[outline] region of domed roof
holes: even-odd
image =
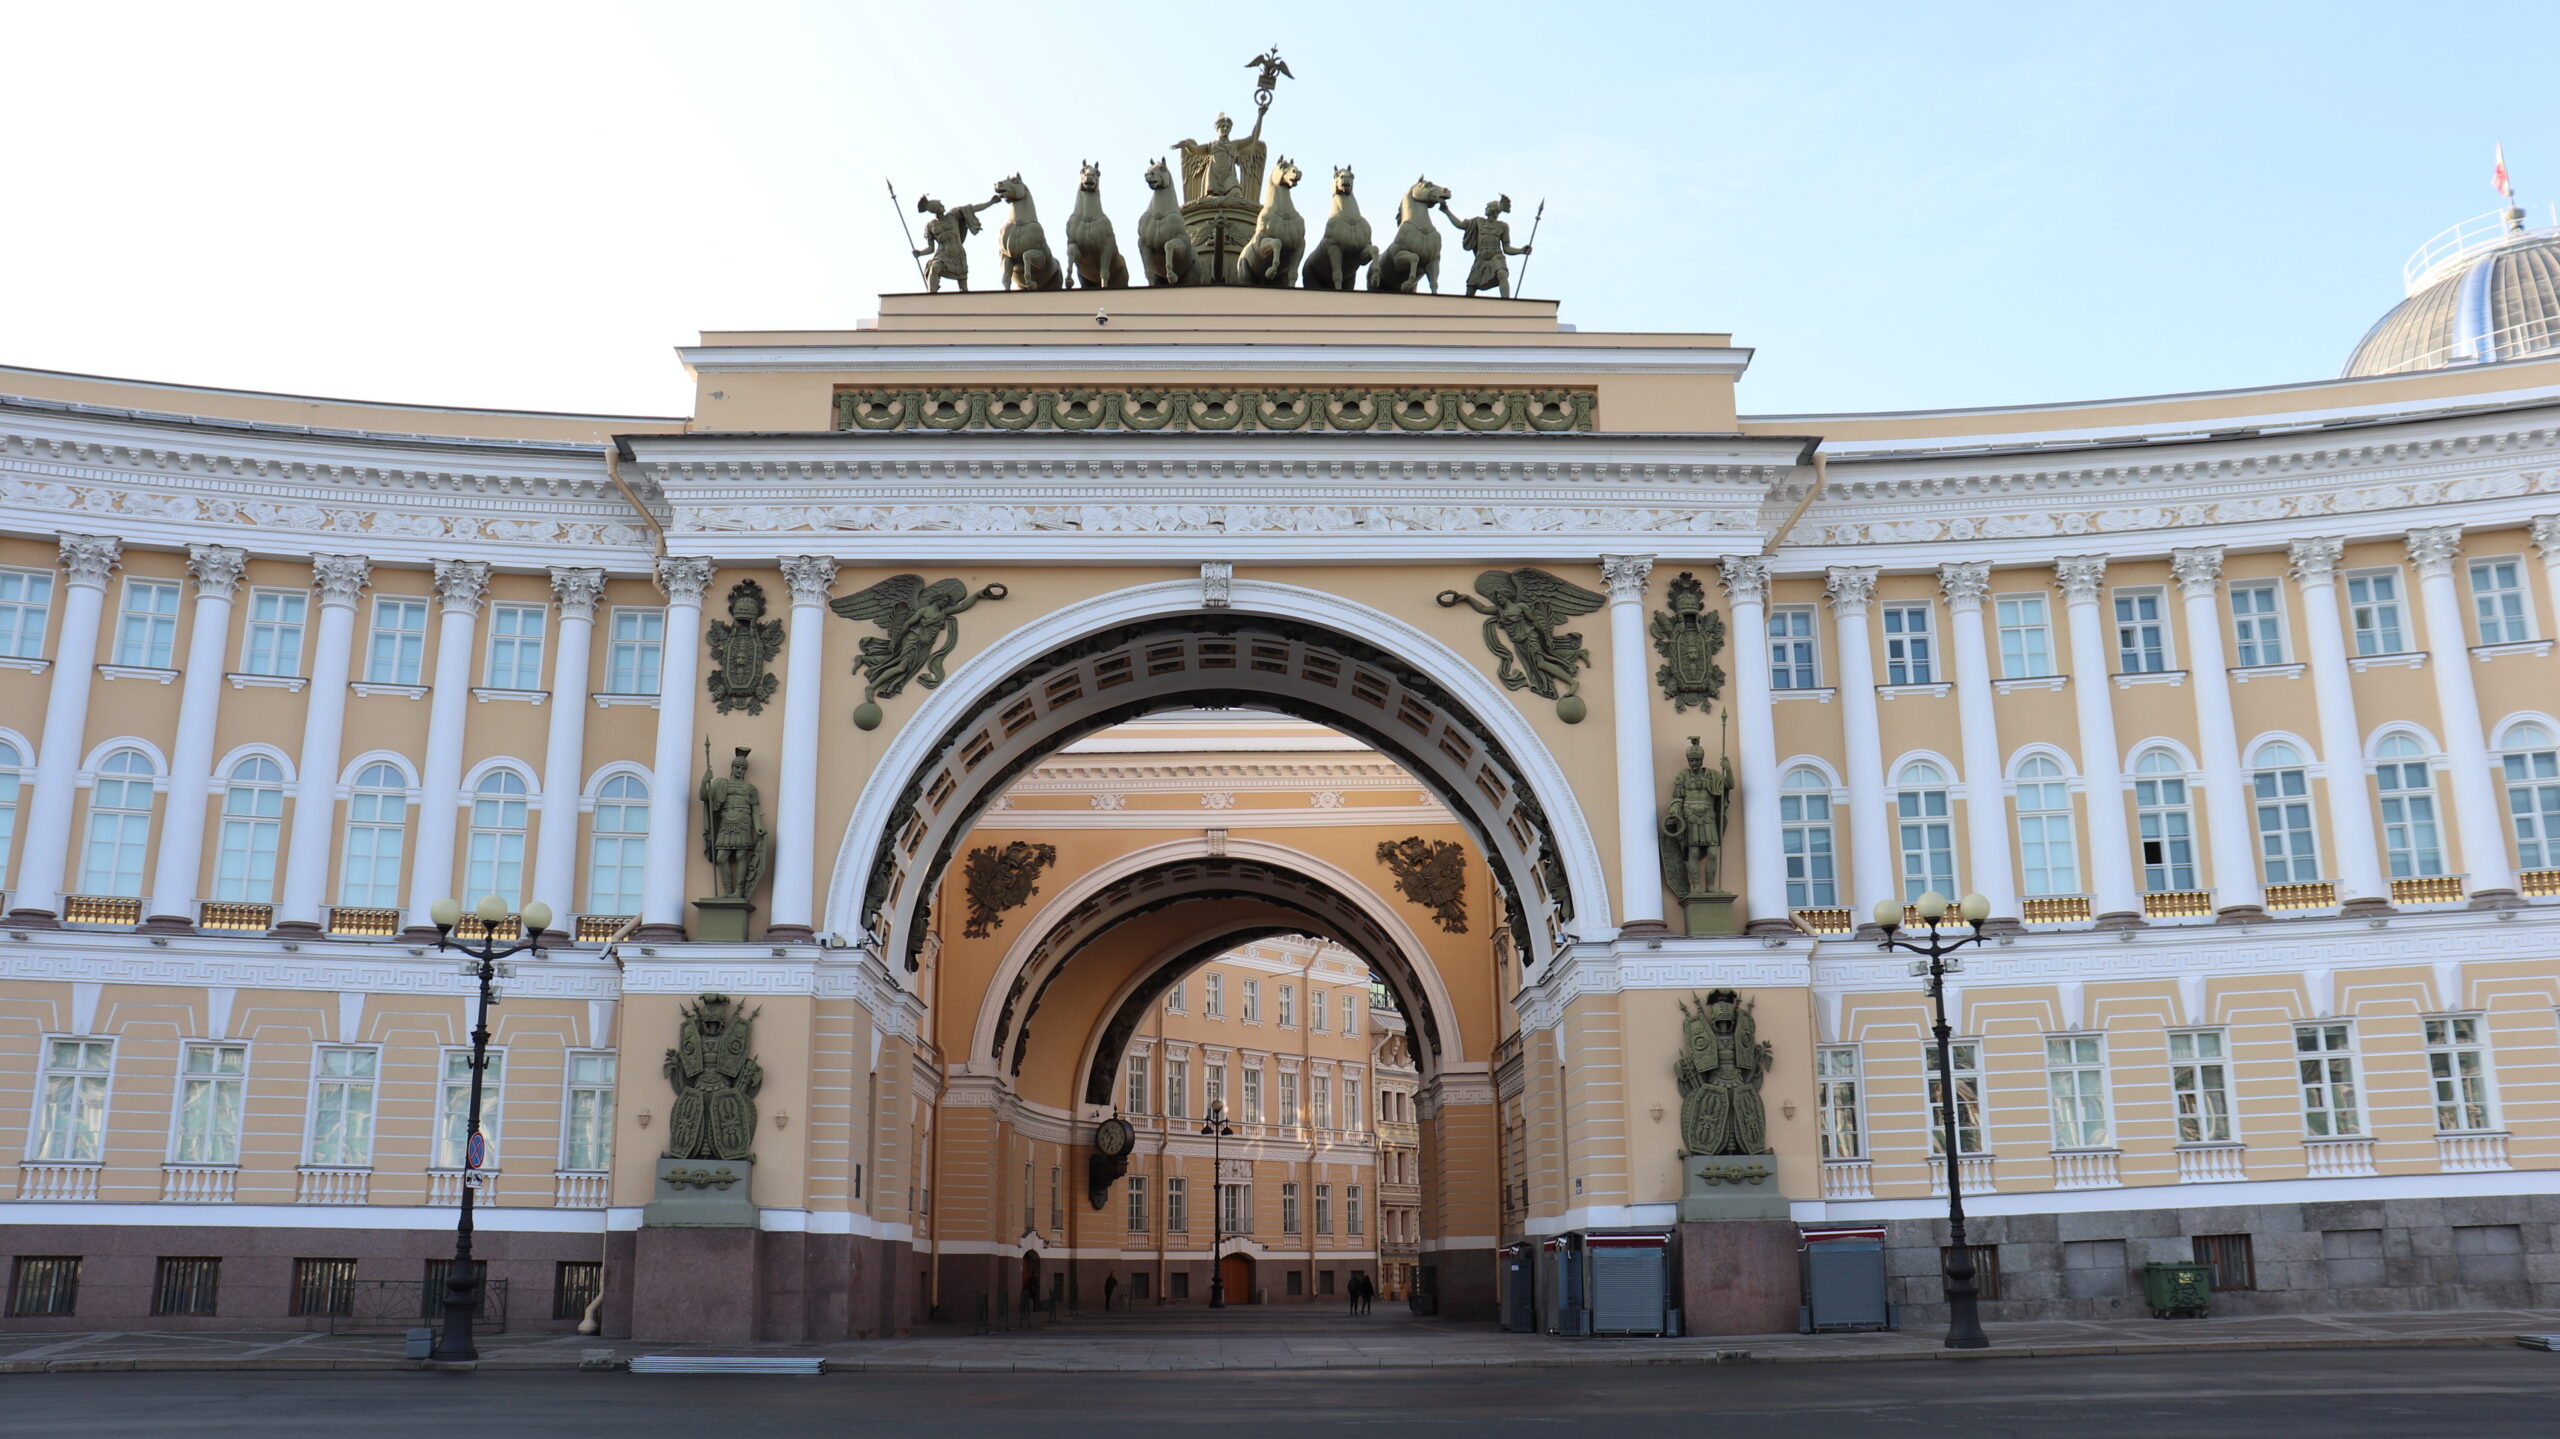
[[[2342,374],[2349,377],[2395,374],[2506,360],[2560,351],[2560,226],[2527,230],[2520,210],[2511,209],[2483,216],[2446,231],[2412,257],[2404,272],[2408,296],[2372,327],[2355,348]]]

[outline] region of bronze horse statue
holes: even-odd
[[[1305,287],[1345,291],[1355,289],[1359,270],[1377,258],[1369,224],[1361,214],[1353,193],[1354,175],[1350,167],[1338,167],[1333,170],[1332,207],[1319,242],[1308,253],[1301,276]]]
[[[1066,226],[1068,241],[1068,266],[1082,288],[1126,288],[1129,283],[1129,269],[1117,246],[1114,228],[1099,199],[1099,165],[1088,160],[1082,164],[1076,202]]]
[[[999,235],[1000,272],[1004,289],[1057,290],[1067,288],[1066,270],[1051,249],[1027,186],[1018,173],[996,182],[995,196],[1011,203],[1010,217]]]
[[[1432,218],[1432,210],[1452,197],[1450,190],[1419,177],[1406,193],[1400,205],[1398,231],[1370,268],[1368,288],[1374,292],[1394,290],[1412,294],[1421,279],[1428,277],[1433,294],[1437,294],[1443,241]]]

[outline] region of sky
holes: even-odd
[[[2523,201],[2541,212],[2560,196],[2560,90],[2531,80],[2560,41],[2560,5],[1759,3],[1129,5],[868,3],[151,5],[0,0],[11,71],[0,95],[9,187],[0,209],[0,364],[306,394],[614,414],[683,414],[691,388],[672,350],[707,329],[845,329],[916,279],[898,223],[919,192],[966,201],[1020,171],[1057,233],[1082,159],[1098,160],[1125,249],[1144,198],[1143,167],[1227,111],[1251,121],[1249,57],[1276,42],[1290,62],[1265,137],[1307,172],[1310,211],[1330,166],[1353,164],[1373,223],[1416,174],[1452,188],[1462,214],[1508,192],[1518,239],[1544,201],[1529,287],[1582,330],[1726,331],[1757,353],[1741,394],[1746,413],[1837,412],[2029,403],[2284,383],[2332,376],[2360,334],[2398,299],[2401,261],[2437,230],[2493,208],[2491,147],[2503,143]],[[992,232],[973,251],[982,285],[996,274]]]

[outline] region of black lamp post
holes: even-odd
[[[473,1217],[475,1182],[483,1154],[481,1127],[484,1080],[489,1039],[488,1014],[495,1001],[494,986],[500,960],[527,950],[537,950],[553,916],[548,904],[537,901],[525,906],[519,919],[520,940],[501,949],[494,933],[508,913],[504,900],[487,895],[475,906],[474,915],[482,921],[482,935],[476,944],[455,941],[452,933],[463,917],[460,903],[447,897],[429,906],[439,949],[459,949],[467,956],[463,971],[478,980],[478,1005],[472,1036],[471,1075],[454,1256],[446,1283],[442,1329],[431,1352],[431,1359],[448,1362],[476,1361],[473,1320],[481,1287],[473,1254]]]
[[[1898,938],[1905,917],[1902,903],[1890,899],[1877,902],[1872,917],[1885,934],[1882,948],[1901,949],[1922,957],[1912,962],[1911,973],[1924,978],[1934,1006],[1936,1058],[1943,1113],[1942,1140],[1948,1202],[1950,1244],[1944,1262],[1944,1292],[1950,1313],[1944,1348],[1977,1349],[1990,1347],[1979,1320],[1977,1272],[1967,1240],[1960,1181],[1959,1099],[1952,1079],[1951,1037],[1944,992],[1944,977],[1963,968],[1955,952],[1984,938],[1979,925],[1990,914],[1989,900],[1978,894],[1968,894],[1952,908],[1945,896],[1930,890],[1913,902],[1912,909],[1928,932],[1924,943]],[[1962,923],[1970,932],[1942,938],[1940,925],[1952,921]]]
[[[1227,1122],[1223,1098],[1211,1100],[1201,1133],[1213,1139],[1213,1170],[1211,1194],[1213,1227],[1212,1260],[1209,1308],[1225,1308],[1222,1254],[1223,1220],[1222,1141],[1236,1132]]]

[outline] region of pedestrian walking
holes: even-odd
[[[1356,1316],[1369,1314],[1371,1302],[1374,1295],[1374,1285],[1365,1271],[1354,1271],[1346,1286],[1349,1299],[1350,1313]]]

